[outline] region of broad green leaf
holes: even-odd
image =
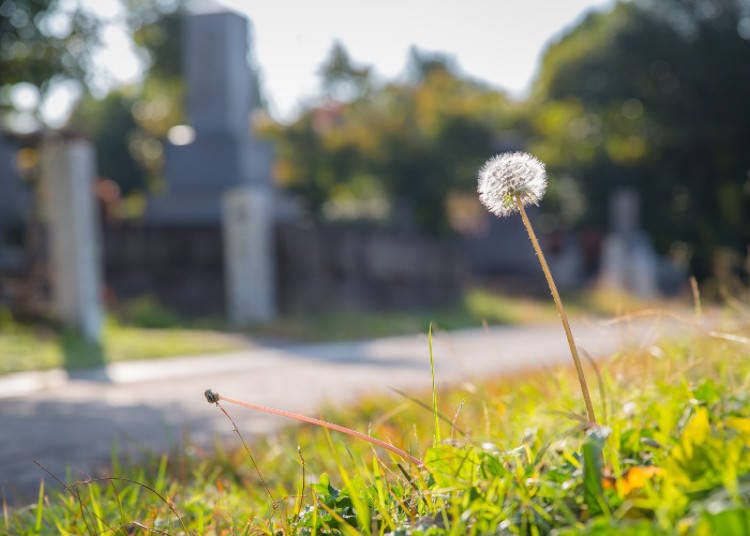
[[[602,452],[608,433],[608,429],[604,428],[596,428],[588,432],[583,447],[583,469],[584,501],[592,513],[601,513],[606,505],[603,488],[602,479],[602,471],[603,459]]]

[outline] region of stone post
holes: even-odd
[[[276,315],[273,233],[273,195],[270,188],[258,186],[243,186],[226,191],[223,200],[223,225],[225,272],[225,281],[228,317],[231,324],[237,328],[253,323],[267,321]]]
[[[614,193],[610,203],[611,231],[606,237],[603,245],[601,263],[600,284],[606,288],[631,292],[642,298],[655,298],[658,294],[658,258],[648,237],[640,228],[639,219],[639,200],[636,191],[624,189]]]
[[[100,342],[102,322],[100,250],[97,207],[94,195],[95,153],[91,143],[83,139],[65,139],[60,136],[45,140],[42,147],[41,164],[43,187],[45,198],[45,213],[50,241],[50,269],[53,304],[55,314],[65,325],[77,329],[88,339],[95,342]]]

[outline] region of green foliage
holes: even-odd
[[[129,24],[133,30],[133,40],[147,58],[148,62],[144,81],[137,86],[120,88],[99,99],[86,93],[77,106],[67,125],[93,139],[97,152],[97,168],[101,176],[115,181],[123,194],[140,193],[156,189],[161,178],[164,160],[162,140],[172,126],[184,122],[182,103],[184,89],[181,74],[181,12],[173,2],[156,2],[152,0],[130,0]]]
[[[461,76],[439,61],[424,57],[412,81],[375,86],[368,79],[369,68],[355,68],[341,46],[337,45],[322,70],[325,86],[334,96],[345,92],[349,97],[308,110],[290,125],[276,124],[267,130],[278,143],[278,177],[281,183],[300,196],[313,215],[325,215],[327,208],[350,199],[363,203],[374,199],[387,204],[386,214],[380,214],[431,233],[442,233],[448,230],[445,202],[449,192],[473,192],[476,170],[493,150],[494,139],[514,114],[514,106],[503,94]]]
[[[147,13],[141,13],[140,21],[135,23],[137,28],[133,36],[135,44],[145,50],[149,58],[149,75],[164,79],[181,78],[182,53],[181,38],[183,30],[182,23],[184,12],[173,5],[166,13],[161,13],[152,6]],[[153,18],[156,13],[158,17],[154,20],[147,20]],[[141,20],[146,17],[146,21]]]
[[[224,352],[242,347],[242,342],[231,335],[210,331],[167,325],[169,318],[141,302],[133,310],[134,316],[145,324],[158,325],[169,329],[157,329],[124,324],[110,318],[104,326],[103,345],[92,344],[76,333],[43,325],[29,325],[11,321],[0,321],[0,374],[21,371],[57,368],[78,369],[102,365],[108,362]]]
[[[322,87],[325,95],[329,98],[344,101],[361,97],[367,93],[372,86],[371,71],[370,67],[359,67],[355,66],[347,51],[343,45],[337,41],[333,46],[328,57],[324,62],[319,72],[321,77]]]
[[[103,99],[97,100],[89,96],[85,97],[79,105],[69,123],[72,128],[84,133],[94,141],[97,149],[97,170],[99,175],[114,180],[125,194],[131,191],[145,189],[147,182],[146,169],[138,163],[132,151],[138,127],[131,111],[137,99],[125,92],[112,92]]]
[[[377,534],[410,535],[485,534],[560,535],[669,535],[748,534],[750,507],[750,419],[748,413],[750,374],[745,345],[714,339],[691,337],[661,344],[650,353],[623,353],[600,365],[606,400],[606,428],[583,431],[574,372],[566,369],[454,387],[441,393],[441,412],[451,414],[462,405],[456,425],[443,424],[442,442],[433,446],[434,416],[427,391],[420,398],[426,402],[377,398],[361,401],[354,409],[337,408],[326,411],[326,419],[365,429],[423,456],[424,468],[401,467],[367,445],[309,427],[295,427],[256,442],[251,449],[274,498],[271,502],[242,449],[226,454],[219,443],[213,456],[192,448],[132,469],[115,462],[113,472],[127,478],[75,484],[73,492],[58,494],[45,487],[35,505],[11,511],[0,526],[13,534],[82,533],[137,527],[180,533],[183,524],[191,534]]]
[[[77,4],[55,0],[6,0],[0,6],[0,89],[22,82],[32,84],[44,92],[52,80],[59,77],[69,78],[83,81],[89,64],[92,48],[97,42],[98,22]]]
[[[693,248],[693,268],[700,276],[709,273],[714,253],[723,246],[741,250],[750,238],[748,222],[747,172],[750,160],[745,144],[750,134],[750,113],[744,104],[750,83],[750,72],[737,66],[750,63],[750,40],[741,31],[748,3],[740,0],[715,0],[695,2],[641,0],[632,2],[618,2],[612,11],[592,14],[546,51],[529,106],[535,138],[530,148],[548,163],[551,173],[577,178],[589,205],[583,219],[600,227],[607,225],[607,200],[614,190],[622,186],[635,187],[642,195],[644,225],[663,252],[677,239]]]

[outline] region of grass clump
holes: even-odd
[[[423,466],[413,465],[372,446],[313,426],[292,427],[249,445],[264,484],[242,448],[226,453],[219,444],[213,455],[193,447],[169,457],[130,469],[115,466],[112,474],[129,479],[78,483],[65,493],[50,492],[49,483],[36,505],[7,512],[0,528],[11,534],[135,533],[137,526],[172,534],[377,534],[406,535],[493,534],[646,534],[749,534],[750,520],[750,365],[745,344],[713,336],[662,343],[635,353],[623,353],[600,365],[604,397],[593,397],[601,427],[591,427],[583,413],[574,370],[563,368],[472,384],[456,385],[439,393],[434,409],[430,393],[407,397],[372,398],[348,409],[328,408],[321,417],[375,436],[422,460]],[[143,486],[159,491],[161,498]]]

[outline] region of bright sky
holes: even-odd
[[[253,23],[254,57],[262,72],[264,89],[270,101],[272,113],[281,118],[289,118],[298,108],[300,101],[315,95],[319,87],[317,70],[336,39],[342,41],[355,61],[374,66],[377,76],[391,78],[404,72],[408,48],[413,44],[423,50],[444,52],[453,56],[464,73],[521,96],[535,74],[539,57],[548,42],[592,8],[602,9],[613,4],[614,0],[239,0],[221,0],[223,4],[246,14]],[[102,90],[114,84],[138,81],[140,74],[140,64],[124,31],[115,24],[105,30],[103,38],[106,45],[96,59],[103,76],[97,82]],[[105,18],[116,17],[122,12],[118,0],[79,0]],[[59,109],[70,96],[63,93],[49,109]]]

